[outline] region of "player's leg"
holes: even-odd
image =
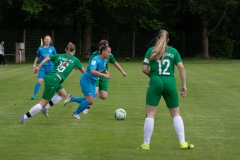
[[[99,89],[101,78],[100,76],[99,81],[98,79],[95,83],[95,93],[94,98],[99,97]],[[92,105],[89,105],[82,113],[84,114],[88,114],[89,110]]]
[[[108,96],[108,86],[109,80],[107,78],[103,77],[101,77],[99,81],[99,97],[100,99],[105,100]]]
[[[44,66],[39,70],[38,75],[37,79],[38,77],[38,79],[36,84],[35,84],[33,96],[32,95],[31,99],[36,99],[36,97],[40,89],[41,85],[44,80],[44,78],[46,74],[45,75],[45,70]]]
[[[175,79],[171,78],[167,79],[168,83],[166,83],[163,95],[165,101],[172,117],[173,121],[174,128],[179,140],[180,146],[183,149],[189,149],[194,148],[194,145],[190,144],[187,142],[185,142],[185,137],[184,124],[181,116],[180,115],[179,106],[179,102],[177,89],[175,81]]]
[[[95,87],[94,83],[89,82],[86,78],[82,76],[80,80],[80,84],[82,89],[82,91],[85,97],[81,102],[78,107],[75,111],[72,116],[74,117],[72,118],[80,119],[79,114],[86,109],[89,105],[93,104],[94,100],[95,91]]]
[[[40,111],[47,105],[54,95],[61,81],[58,77],[57,79],[55,74],[49,74],[46,76],[45,83],[45,88],[42,96],[42,100],[37,104],[30,109],[26,114],[20,117],[20,120],[22,123],[26,123],[27,119],[38,113]]]
[[[164,85],[160,77],[156,76],[152,76],[150,80],[148,90],[147,88],[146,101],[146,117],[145,119],[143,131],[144,135],[143,144],[137,149],[150,149],[150,142],[151,138],[154,128],[154,119],[157,109],[157,107],[161,98],[161,94],[164,87]]]
[[[55,104],[56,104],[62,100],[64,98],[65,98],[67,93],[66,92],[62,85],[60,84],[57,89],[57,93],[49,102],[45,107],[44,109],[43,107],[42,113],[43,111],[43,115],[46,115],[44,116],[49,117],[48,110],[49,108]]]

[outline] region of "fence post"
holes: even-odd
[[[135,57],[135,31],[133,31],[133,40],[132,53],[132,57]]]

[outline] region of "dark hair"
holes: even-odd
[[[103,45],[109,45],[109,42],[106,40],[100,40],[99,44],[98,45],[97,50],[100,50]]]
[[[103,51],[110,47],[108,44],[102,44],[101,48],[100,49],[100,54],[102,54],[102,50]]]
[[[72,52],[76,50],[76,48],[74,44],[70,42],[69,42],[65,49],[66,49],[68,55],[67,60],[67,61],[62,64],[62,66],[66,66],[67,65],[70,58],[70,52]]]

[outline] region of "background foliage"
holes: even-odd
[[[66,1],[50,0],[8,0],[1,3],[0,17],[1,29],[23,29],[46,30],[65,30],[70,31],[72,43],[82,43],[82,46],[87,46],[84,43],[92,43],[94,37],[101,37],[103,32],[114,30],[123,31],[152,31],[156,33],[159,29],[167,29],[173,38],[181,40],[184,37],[179,36],[178,32],[188,35],[186,42],[185,42],[190,49],[186,49],[186,53],[182,53],[189,57],[194,57],[200,53],[204,58],[214,57],[231,58],[240,58],[239,46],[240,36],[239,28],[240,28],[240,0],[206,0],[202,1],[198,0],[134,0],[130,1],[126,0],[70,0]],[[83,53],[90,51],[83,47]],[[87,48],[91,47],[93,44],[88,44]],[[79,34],[84,35],[88,35],[79,37]],[[5,38],[0,35],[0,39]],[[99,41],[100,39],[95,40]]]

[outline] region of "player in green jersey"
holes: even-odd
[[[97,97],[102,98],[100,99],[105,100],[108,96],[108,84],[109,80],[107,78],[103,77],[99,77],[99,80],[95,82],[96,88],[96,93]],[[114,57],[112,53],[111,53],[108,59],[108,62],[112,63],[122,74],[125,78],[127,74],[126,73],[121,67]],[[105,44],[109,45],[109,42],[106,40],[101,40],[98,45],[98,51],[93,52],[91,58],[90,56],[89,63],[92,59],[92,58],[98,55],[100,55],[100,52],[99,52],[102,46]],[[88,106],[87,109],[86,109],[81,113],[86,114],[87,114],[90,108],[90,106]],[[106,68],[108,71],[108,65],[107,63]],[[107,71],[102,72],[104,73]]]
[[[82,64],[78,58],[74,56],[76,49],[75,45],[70,42],[69,43],[66,48],[67,53],[65,54],[58,54],[47,57],[39,64],[39,66],[33,69],[33,73],[36,74],[43,65],[50,60],[54,62],[54,70],[48,74],[45,78],[45,87],[44,91],[42,95],[42,98],[39,103],[32,107],[27,113],[20,117],[20,121],[25,124],[29,118],[36,114],[44,108],[49,102],[53,102],[57,103],[62,99],[66,97],[66,92],[62,85],[61,84],[63,83],[74,68],[78,68],[84,74],[85,70],[82,65]],[[55,97],[54,94],[57,92],[58,93]]]
[[[175,48],[168,46],[167,44],[169,40],[169,33],[165,30],[160,30],[156,39],[156,43],[154,47],[149,48],[146,54],[144,59],[142,68],[142,72],[147,75],[150,79],[148,86],[146,97],[146,117],[144,125],[144,137],[143,144],[137,149],[150,149],[150,142],[154,127],[154,119],[161,96],[163,96],[172,117],[175,131],[178,137],[180,145],[180,148],[185,149],[190,149],[195,147],[191,144],[185,141],[185,134],[183,121],[180,115],[179,109],[179,105],[178,94],[174,76],[174,64],[178,67],[179,72],[182,83],[181,96],[185,98],[187,90],[186,85],[186,76],[185,69],[180,56],[178,52]]]

